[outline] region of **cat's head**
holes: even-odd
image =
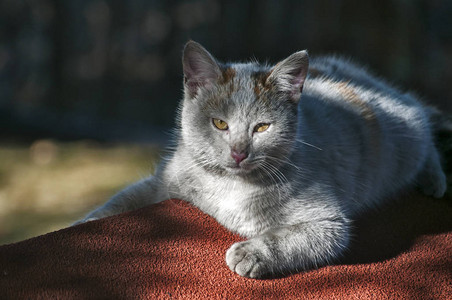
[[[182,142],[197,163],[209,169],[235,175],[246,175],[258,171],[264,174],[272,173],[283,164],[288,162],[288,158],[293,150],[297,133],[297,107],[308,68],[308,57],[306,51],[296,52],[274,66],[263,65],[256,62],[224,64],[220,63],[205,49],[198,43],[191,41],[186,44],[183,55],[184,85],[185,96],[182,107],[181,120]]]

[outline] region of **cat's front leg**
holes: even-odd
[[[73,225],[87,222],[118,214],[135,209],[143,207],[147,205],[159,202],[165,200],[161,190],[163,186],[162,182],[156,176],[151,176],[127,187],[115,195],[107,202],[103,205],[89,213],[86,217],[74,223]]]
[[[231,270],[244,277],[259,278],[296,272],[307,270],[327,264],[340,256],[348,245],[349,235],[348,220],[342,216],[338,218],[315,220],[298,224],[271,229],[260,235],[249,239],[249,240],[233,244],[226,254],[226,262]]]

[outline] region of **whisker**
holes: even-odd
[[[275,188],[278,193],[278,195],[277,199],[281,202],[281,192],[279,187],[278,186],[278,181],[275,179],[278,179],[274,177],[272,171],[267,168],[265,164],[261,164],[259,167],[259,169],[263,170],[269,177],[274,184]]]
[[[300,139],[296,139],[296,141],[311,147],[321,151],[323,151],[323,149],[319,147],[304,141]]]
[[[281,162],[283,166],[284,165],[287,165],[295,168],[296,170],[300,170],[301,168],[293,163],[288,157],[284,156],[283,155],[283,159],[272,156],[267,156],[266,158],[270,160],[275,160],[273,161]]]

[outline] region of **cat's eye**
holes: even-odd
[[[221,130],[227,130],[229,128],[227,123],[224,121],[219,119],[213,118],[212,121],[215,127]]]
[[[260,123],[255,126],[253,131],[256,132],[263,132],[267,130],[269,128],[270,124],[268,123]]]

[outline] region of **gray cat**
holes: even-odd
[[[174,150],[160,165],[155,175],[126,188],[79,223],[120,213],[171,198],[179,198],[189,201],[230,230],[249,239],[232,245],[226,254],[226,262],[230,269],[242,276],[257,278],[306,270],[328,264],[340,257],[349,244],[351,221],[370,208],[377,206],[403,188],[417,184],[428,196],[441,197],[446,191],[446,181],[432,137],[429,108],[425,107],[411,94],[403,93],[348,61],[333,57],[315,58],[310,65],[306,51],[297,52],[272,67],[255,62],[222,64],[198,43],[191,41],[186,44],[183,55],[184,85],[184,98],[180,104],[178,136]]]

